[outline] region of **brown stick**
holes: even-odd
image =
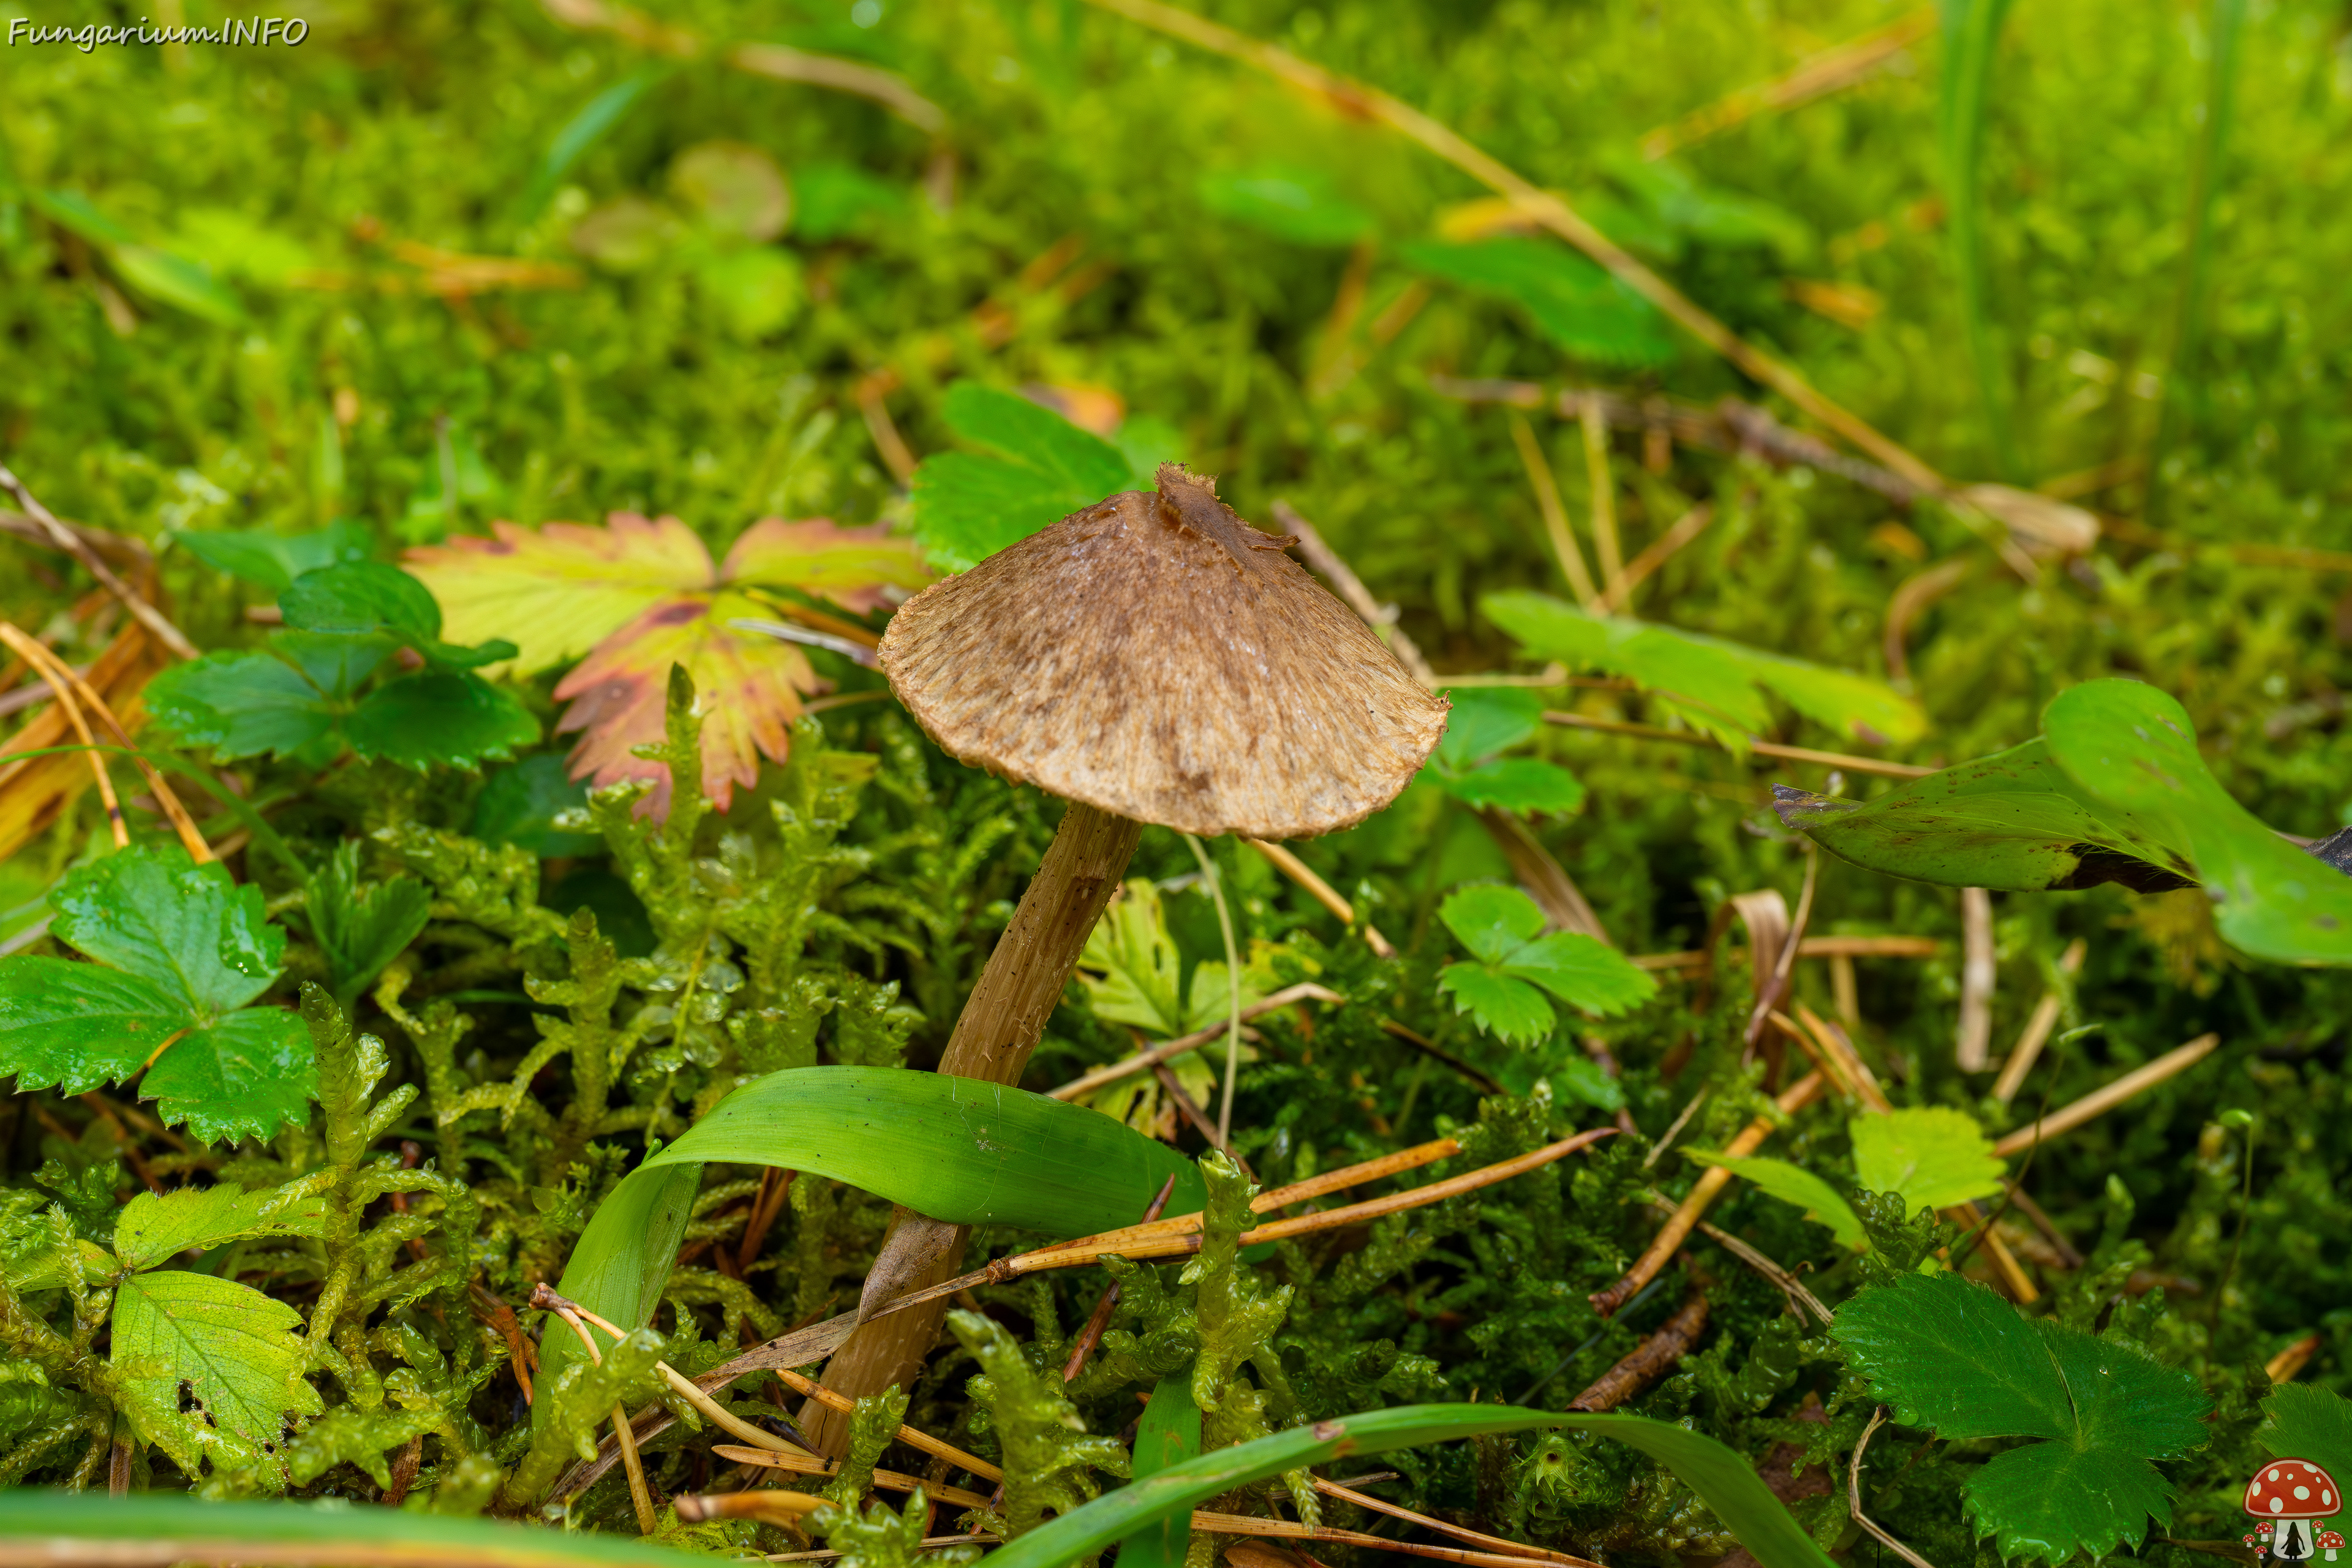
[[[809,1457],[775,1453],[765,1450],[728,1445],[713,1445],[712,1453],[736,1463],[825,1478],[837,1476],[840,1466]],[[981,1493],[931,1482],[919,1477],[877,1468],[873,1473],[873,1485],[879,1489],[908,1492],[921,1489],[934,1500],[970,1508],[989,1506],[990,1500]]]
[[[6,466],[0,464],[0,488],[13,495],[25,514],[31,518],[57,548],[72,556],[152,635],[178,658],[192,660],[199,657],[198,650],[154,605],[135,592],[100,559],[94,550],[74,531],[55,517]]]
[[[1908,779],[1927,776],[1939,770],[1875,759],[1751,740],[1748,749],[1758,756],[1811,763],[1883,776]],[[1647,740],[1719,749],[1721,743],[1706,734],[1600,719],[1554,709],[1542,714],[1546,721],[1570,727]]]
[[[1239,1535],[1287,1540],[1312,1540],[1371,1547],[1382,1551],[1467,1564],[1474,1568],[1524,1568],[1533,1559],[1522,1554],[1474,1551],[1398,1541],[1364,1532],[1258,1517],[1194,1510],[1191,1528],[1202,1533]],[[1557,1554],[1540,1560],[1569,1564],[1575,1568],[1602,1568],[1588,1560]]]
[[[1694,1289],[1672,1318],[1574,1399],[1567,1408],[1573,1411],[1601,1413],[1614,1409],[1645,1388],[1693,1348],[1706,1324],[1710,1309],[1704,1292]]]
[[[1703,1173],[1681,1205],[1622,1279],[1589,1298],[1597,1314],[1611,1317],[1654,1279],[1685,1240],[1708,1206],[1732,1177],[1728,1169],[1717,1164]],[[1822,1092],[1826,1080],[1818,1069],[1799,1080],[1775,1100],[1775,1108],[1781,1117],[1791,1116]],[[1735,1158],[1752,1153],[1776,1128],[1773,1118],[1759,1116],[1729,1142],[1723,1152]]]
[[[1833,1321],[1832,1311],[1794,1275],[1756,1247],[1704,1219],[1695,1227],[1782,1292],[1794,1310],[1800,1308],[1811,1311],[1825,1327]],[[1679,1206],[1663,1194],[1654,1191],[1647,1194],[1652,1207],[1670,1216]],[[1803,1310],[1796,1310],[1801,1321]]]
[[[1139,1054],[1089,1071],[1080,1078],[1048,1091],[1049,1098],[1069,1100],[1196,1049],[1225,1034],[1229,1026],[1222,1022],[1208,1028],[1150,1047]],[[1311,1000],[1332,1004],[1345,1004],[1344,995],[1309,982],[1286,988],[1243,1009],[1242,1017],[1244,1022],[1299,1002]]]
[[[1609,461],[1608,423],[1599,404],[1588,399],[1578,411],[1589,482],[1591,526],[1607,596],[1620,599],[1628,591],[1618,531],[1613,479]]]
[[[1103,1290],[1094,1310],[1066,1362],[1063,1375],[1066,1385],[1076,1379],[1104,1333],[1119,1298],[1118,1282],[1114,1279]],[[1172,1173],[1147,1208],[1142,1223],[1149,1224],[1160,1218],[1174,1189],[1176,1178]]]
[[[148,784],[160,806],[192,858],[202,865],[216,858],[175,793],[154,766],[138,753],[130,734],[102,697],[80,674],[41,644],[8,623],[0,622],[0,640],[41,674],[62,702],[66,700],[59,686],[69,688],[87,712],[94,713],[124,750]]]
[[[1248,64],[1323,97],[1354,116],[1389,125],[1507,198],[1529,218],[1548,227],[1606,268],[1709,348],[1921,489],[1942,492],[1949,482],[1917,457],[1821,393],[1794,367],[1751,346],[1574,211],[1563,198],[1533,184],[1446,126],[1396,99],[1213,22],[1153,0],[1090,0],[1093,4],[1172,36]]]
[[[127,848],[130,841],[122,809],[92,732],[73,693],[70,683],[50,673],[47,661],[27,655],[26,661],[49,687],[57,705],[82,742],[87,760],[102,803],[116,848]],[[11,625],[0,622],[0,640],[23,656],[26,645],[38,647]]]
[[[1384,1018],[1381,1025],[1382,1031],[1405,1042],[1433,1060],[1454,1071],[1488,1095],[1505,1094],[1507,1090],[1499,1081],[1477,1068],[1447,1051],[1419,1033],[1395,1020]]]
[[[2036,1143],[2059,1135],[2094,1119],[2141,1091],[2189,1068],[2218,1047],[2219,1034],[2208,1033],[2121,1077],[2033,1124],[2012,1131],[1995,1142],[1994,1152],[2003,1159],[2011,1158]]]

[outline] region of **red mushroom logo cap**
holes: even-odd
[[[2341,1491],[2333,1478],[2318,1465],[2300,1458],[2281,1458],[2264,1466],[2247,1484],[2242,1510],[2258,1517],[2276,1519],[2313,1519],[2331,1517],[2345,1510]]]
[[[2328,1531],[2321,1533],[2316,1543],[2322,1549],[2341,1549],[2346,1545],[2345,1539],[2339,1531]]]

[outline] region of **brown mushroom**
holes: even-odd
[[[878,658],[903,705],[950,755],[1070,802],[1055,837],[961,1015],[938,1070],[1008,1085],[1016,1082],[1089,934],[1117,887],[1147,822],[1193,833],[1280,840],[1344,829],[1388,805],[1414,776],[1444,731],[1447,704],[1414,681],[1361,623],[1284,552],[1291,540],[1259,531],[1218,500],[1213,480],[1169,464],[1158,470],[1159,490],[1118,493],[927,589],[896,612]],[[824,1381],[836,1392],[859,1396],[909,1381],[937,1334],[944,1300],[864,1324],[835,1356]],[[960,1263],[967,1229],[901,1212],[861,1295],[862,1310],[950,1277]],[[837,1447],[846,1431],[838,1416],[813,1407],[803,1418],[819,1443]]]
[[[2263,1466],[2248,1482],[2242,1505],[2245,1512],[2277,1524],[2268,1551],[2283,1562],[2303,1562],[2315,1554],[2312,1527],[2295,1522],[2333,1517],[2346,1510],[2342,1494],[2334,1479],[2321,1467],[2306,1459],[2277,1458]]]

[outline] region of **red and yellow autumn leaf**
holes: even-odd
[[[570,758],[571,774],[601,786],[639,778],[655,785],[643,808],[666,816],[671,784],[666,767],[633,755],[633,748],[661,741],[668,669],[681,664],[694,680],[703,723],[703,791],[720,811],[729,808],[734,786],[754,784],[761,758],[782,763],[804,697],[828,689],[800,647],[766,634],[738,629],[735,621],[799,616],[835,634],[858,626],[777,599],[753,600],[744,587],[783,588],[861,616],[924,584],[919,548],[878,525],[845,529],[826,520],[761,520],[740,536],[719,569],[699,538],[677,518],[614,512],[604,528],[555,522],[535,531],[501,521],[489,539],[458,538],[408,552],[407,568],[433,591],[444,612],[443,637],[455,640],[506,637],[520,650],[508,668],[525,676],[580,658],[553,694],[569,704],[557,731],[582,735]]]

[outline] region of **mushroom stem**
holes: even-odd
[[[953,1031],[939,1072],[1006,1085],[1016,1083],[1094,928],[1117,889],[1139,842],[1141,823],[1073,801],[1003,935],[993,949]],[[823,1378],[827,1388],[855,1399],[892,1386],[908,1387],[937,1336],[950,1299],[943,1298],[860,1325],[835,1355]],[[869,1274],[860,1308],[951,1279],[959,1269],[970,1229],[901,1209]],[[802,1411],[801,1423],[822,1452],[838,1458],[845,1447],[849,1423],[838,1412],[812,1401]]]

